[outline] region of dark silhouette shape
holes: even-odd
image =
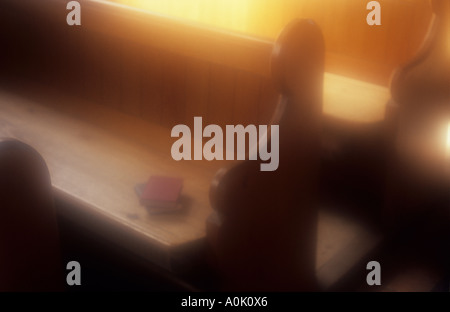
[[[58,290],[62,288],[59,246],[56,217],[53,204],[52,191],[49,172],[43,158],[30,146],[15,140],[5,140],[0,143],[0,260],[0,291],[49,291]]]

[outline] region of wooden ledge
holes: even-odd
[[[200,239],[204,236],[204,221],[209,213],[208,194],[209,184],[215,170],[207,170],[189,163],[178,163],[171,159],[170,150],[166,153],[161,152],[158,143],[168,141],[169,136],[162,136],[165,130],[152,124],[147,127],[148,141],[154,143],[153,150],[142,145],[122,138],[107,131],[106,120],[110,118],[111,122],[121,121],[122,125],[116,125],[126,133],[134,128],[138,131],[142,131],[142,125],[130,124],[126,117],[117,112],[108,111],[102,107],[93,105],[86,113],[91,118],[105,118],[104,128],[88,123],[82,115],[83,105],[77,106],[64,103],[59,103],[73,110],[72,115],[65,114],[35,102],[3,92],[0,95],[0,104],[2,113],[0,117],[0,136],[19,139],[35,147],[42,155],[48,164],[54,188],[57,195],[80,209],[89,211],[109,220],[143,238],[150,244],[161,250],[168,250],[177,246]],[[151,174],[160,174],[181,176],[185,179],[184,192],[192,201],[190,209],[184,214],[161,216],[150,216],[139,203],[134,191],[134,184],[147,181]]]

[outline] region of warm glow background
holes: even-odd
[[[386,84],[393,69],[410,58],[417,50],[427,30],[431,15],[431,11],[428,0],[380,0],[382,11],[382,26],[367,26],[366,17],[369,12],[365,7],[369,1],[361,0],[223,0],[114,0],[117,2],[161,14],[197,22],[205,25],[267,38],[274,39],[287,23],[294,18],[312,18],[320,25],[323,31],[327,47],[327,70],[352,77],[382,84]]]
[[[299,15],[299,12],[303,11],[306,1],[285,1],[263,0],[158,0],[117,0],[116,2],[166,15],[198,22],[211,26],[265,37],[274,38],[285,25],[286,21]]]
[[[450,157],[450,121],[448,124],[447,139],[447,152],[449,155]]]

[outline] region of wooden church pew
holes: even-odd
[[[205,28],[198,25],[112,5],[99,1],[83,2],[83,27],[78,29],[65,26],[65,1],[52,1],[41,4],[29,4],[25,6],[14,1],[3,1],[1,14],[6,25],[12,25],[17,34],[8,33],[7,38],[16,44],[0,53],[11,62],[2,71],[1,120],[1,134],[22,140],[37,148],[48,162],[56,195],[78,209],[63,212],[95,228],[97,219],[110,223],[112,230],[96,229],[114,242],[169,270],[176,271],[174,257],[189,257],[185,248],[203,242],[205,236],[205,222],[211,211],[208,195],[211,181],[217,169],[226,164],[222,162],[174,162],[170,156],[170,127],[179,123],[191,124],[194,116],[203,116],[207,123],[226,124],[267,124],[275,108],[277,93],[269,78],[270,57],[273,47],[272,41]],[[330,287],[370,253],[381,239],[377,233],[341,216],[320,212],[316,268],[323,288]],[[324,84],[324,112],[337,120],[352,120],[355,124],[383,121],[389,90],[385,87],[326,73]],[[192,201],[190,209],[185,214],[164,216],[157,219],[149,216],[139,204],[132,187],[155,173],[181,175],[185,180],[184,192]],[[345,265],[337,269],[333,261],[340,254],[349,257],[354,265]],[[32,38],[29,42],[18,38]]]
[[[28,99],[2,90],[1,97],[1,136],[17,138],[32,145],[43,155],[50,169],[54,192],[58,200],[69,204],[72,209],[59,211],[64,215],[149,261],[171,271],[177,271],[177,261],[185,262],[194,257],[188,247],[195,251],[205,236],[205,222],[211,211],[208,198],[210,183],[216,171],[211,164],[173,164],[166,156],[168,145],[166,139],[167,130],[154,125],[142,123],[137,119],[90,103],[87,112],[79,100],[75,100],[77,109],[71,109],[69,114],[47,106],[51,104],[58,105],[60,100],[69,101],[65,96],[40,96],[40,101]],[[379,242],[379,236],[362,225],[338,215],[327,213],[319,213],[317,264],[324,286],[333,285],[350,267],[336,268],[332,260],[341,253],[356,262],[365,256],[364,248],[373,249]],[[151,173],[182,176],[185,180],[183,193],[193,201],[186,213],[155,218],[151,216],[140,206],[133,189],[134,183],[145,181]],[[161,142],[160,146],[149,147],[139,142],[141,131],[152,131],[152,143]],[[102,117],[101,127],[94,125],[90,119],[94,116]],[[122,134],[114,133],[117,120],[122,123]],[[361,238],[365,243],[361,247]]]

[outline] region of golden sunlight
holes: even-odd
[[[275,38],[289,20],[302,15],[305,7],[305,1],[298,1],[286,2],[281,5],[278,1],[268,0],[168,0],[162,1],[158,0],[115,0],[115,2],[156,13],[197,22],[210,26],[269,38]]]

